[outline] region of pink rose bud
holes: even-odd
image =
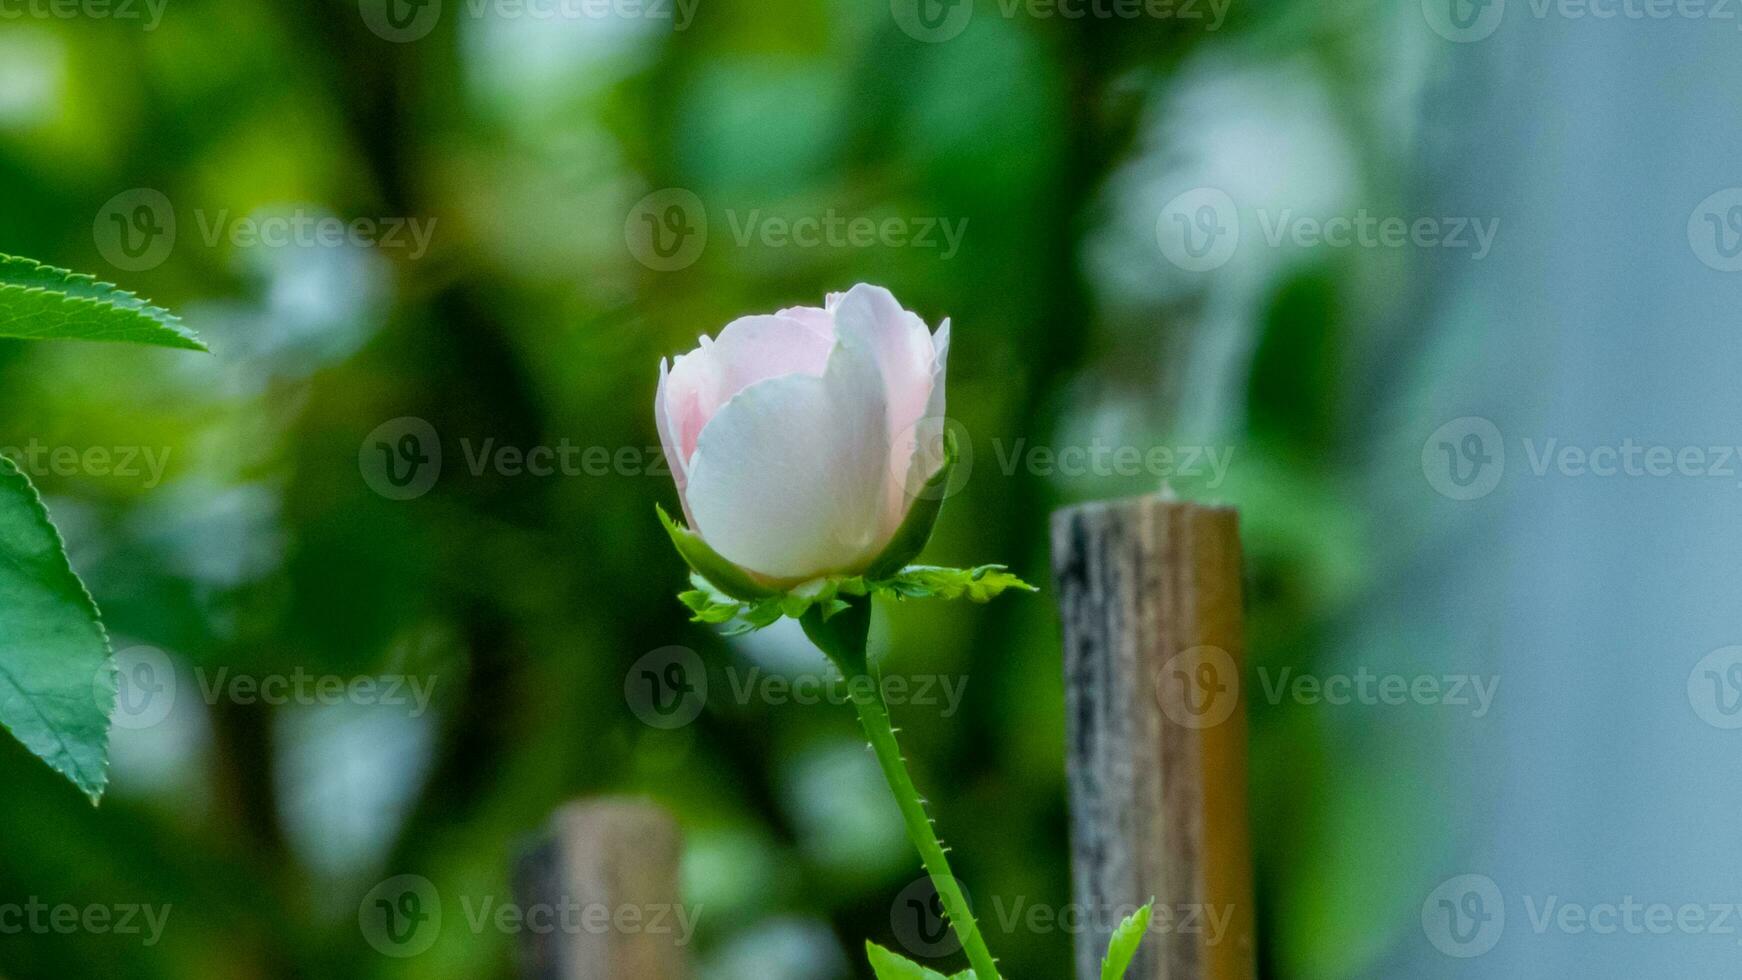
[[[845,293],[829,294],[824,308],[798,307],[738,319],[661,370],[655,406],[658,429],[690,527],[713,551],[759,583],[779,588],[830,575],[856,576],[872,566],[897,537],[920,489],[939,467],[949,329],[947,319],[934,334],[884,288],[860,283]]]

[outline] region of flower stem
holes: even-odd
[[[865,674],[873,683],[849,685],[857,691],[854,702],[863,728],[901,812],[909,838],[919,852],[923,863],[943,904],[944,909],[977,978],[999,980],[994,961],[959,884],[951,872],[944,849],[902,758],[881,689],[871,674]]]
[[[902,757],[878,677],[869,666],[865,652],[869,620],[869,598],[860,598],[825,622],[817,612],[807,613],[801,621],[809,638],[840,668],[848,683],[859,720],[902,815],[908,837],[918,851],[977,980],[1000,980],[995,964],[961,888],[950,869],[945,851]]]

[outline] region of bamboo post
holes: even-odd
[[[1245,700],[1241,691],[1244,648],[1238,519],[1235,510],[1146,497],[1070,507],[1053,515],[1053,562],[1063,624],[1074,894],[1085,918],[1076,953],[1078,980],[1096,980],[1111,931],[1121,917],[1154,897],[1154,920],[1128,975],[1129,980],[1252,980],[1256,976],[1252,869],[1248,822]]]
[[[679,904],[678,871],[682,841],[675,820],[659,806],[621,799],[573,803],[556,811],[543,834],[521,853],[514,870],[514,888],[527,924],[520,932],[521,976],[527,980],[682,980],[688,974],[685,950],[693,920]]]

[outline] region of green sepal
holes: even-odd
[[[725,635],[738,635],[773,625],[783,614],[781,596],[774,596],[750,602],[742,601],[725,594],[698,573],[692,573],[691,581],[694,588],[679,594],[678,599],[692,611],[692,621],[724,626]]]
[[[1033,586],[1007,571],[1006,566],[993,564],[967,569],[911,565],[889,578],[869,582],[864,576],[823,578],[804,583],[786,592],[772,592],[749,600],[732,595],[698,571],[691,575],[693,588],[678,597],[692,612],[692,621],[725,626],[726,635],[737,635],[766,627],[784,616],[803,622],[814,613],[819,623],[827,623],[856,604],[857,600],[876,594],[898,599],[965,599],[984,604],[1007,590],[1038,591]]]
[[[966,970],[947,977],[943,974],[912,962],[870,941],[866,943],[868,959],[877,980],[976,980],[973,970]]]
[[[806,635],[835,665],[846,680],[866,673],[871,601],[869,597],[857,597],[850,600],[834,600],[815,604],[798,619]]]
[[[1123,921],[1112,934],[1107,953],[1102,963],[1101,980],[1122,980],[1151,922],[1153,910],[1153,899]]]
[[[951,600],[963,598],[982,603],[989,601],[1005,591],[1012,589],[1034,592],[1037,588],[1008,572],[1005,565],[990,564],[967,569],[916,565],[907,567],[889,579],[872,583],[876,590],[900,598],[933,598]]]
[[[937,472],[933,474],[915,497],[906,516],[889,543],[863,574],[867,580],[876,581],[892,576],[920,555],[930,540],[944,500],[951,475],[958,455],[954,433],[946,429],[943,435],[944,459]]]
[[[740,568],[723,558],[695,532],[676,523],[657,503],[656,511],[676,549],[690,567],[720,591],[733,598],[751,602],[778,596],[779,592],[756,582]]]

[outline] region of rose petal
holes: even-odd
[[[813,326],[777,314],[742,317],[728,324],[714,341],[703,336],[699,349],[678,357],[672,365],[664,406],[680,467],[687,467],[695,451],[699,434],[718,409],[737,393],[759,381],[794,373],[822,376],[833,344],[832,336],[819,333]]]
[[[801,373],[760,381],[738,392],[707,422],[690,463],[689,499],[701,536],[725,558],[769,579],[794,583],[832,572],[854,570],[875,556],[883,532],[881,514],[889,451],[885,397],[875,355],[858,333],[840,337],[821,377]]]
[[[687,523],[693,526],[694,518],[690,512],[686,494],[688,479],[686,463],[679,451],[666,405],[669,373],[668,360],[662,357],[655,401],[656,426],[664,454],[673,477]]]
[[[913,496],[922,489],[944,461],[943,442],[947,406],[945,394],[948,355],[950,342],[950,320],[946,318],[931,339],[933,354],[930,389],[923,418],[915,428],[916,438],[912,453],[902,471],[905,477],[903,485],[902,517]]]
[[[906,485],[911,460],[919,446],[918,423],[926,417],[932,391],[935,354],[932,337],[921,318],[905,309],[886,288],[860,283],[841,296],[833,307],[838,337],[862,337],[874,353],[884,384],[891,452],[882,480],[885,488],[882,522],[886,533],[894,533],[911,500]]]

